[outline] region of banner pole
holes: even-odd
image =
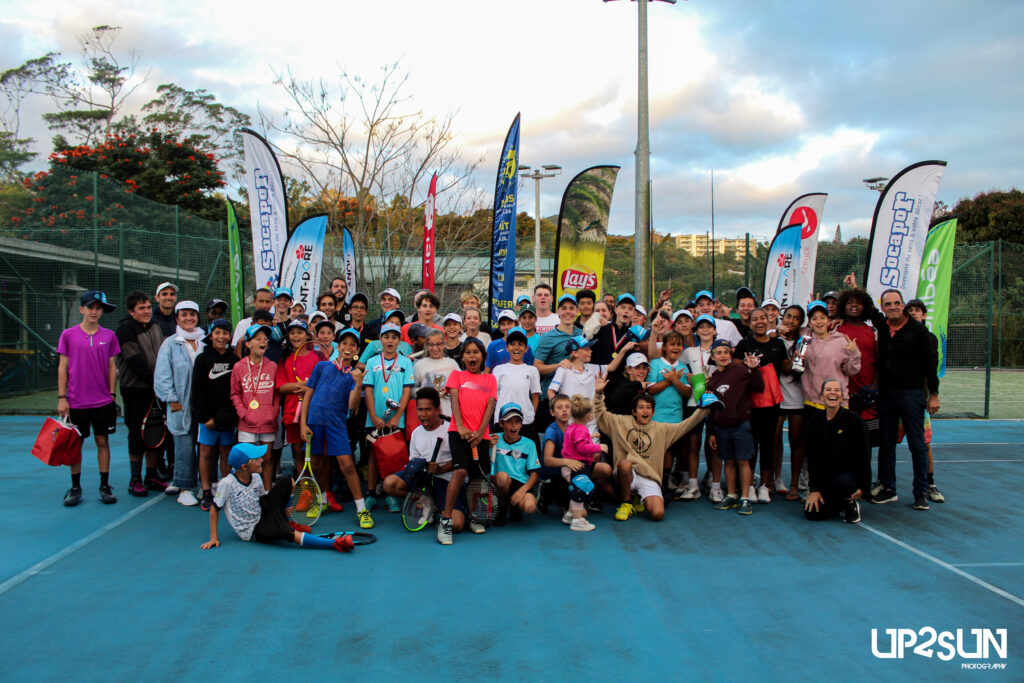
[[[991,388],[993,324],[994,304],[993,300],[994,296],[993,286],[995,262],[993,245],[990,241],[988,245],[989,257],[988,290],[988,319],[986,327],[987,332],[985,390],[984,417],[989,419],[990,413],[990,402]]]

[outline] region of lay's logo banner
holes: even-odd
[[[567,293],[575,295],[580,289],[591,289],[600,297],[609,214],[614,187],[619,167],[603,165],[589,168],[576,175],[567,186],[563,196],[559,216],[555,265],[557,296]]]
[[[284,253],[280,280],[281,285],[292,290],[294,303],[302,303],[307,311],[316,310],[316,299],[320,289],[320,282],[327,224],[327,214],[319,214],[305,219],[297,225],[290,238]]]

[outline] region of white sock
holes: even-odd
[[[365,504],[363,498],[359,498],[354,501],[356,508],[357,514],[361,512],[365,509]]]
[[[697,488],[698,488],[698,482],[697,478],[689,478],[688,481],[688,487],[692,489]]]
[[[327,504],[327,494],[326,492],[322,492],[321,497],[321,501],[323,504]]]
[[[711,486],[713,490],[721,490],[721,482],[712,482]]]

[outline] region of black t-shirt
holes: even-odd
[[[771,337],[765,342],[757,342],[752,335],[747,335],[737,344],[734,354],[734,358],[740,360],[744,358],[745,353],[753,353],[760,356],[760,365],[774,364],[777,373],[781,376],[782,369],[781,362],[789,358],[784,342],[776,337]]]

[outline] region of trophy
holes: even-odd
[[[433,386],[439,393],[443,395],[445,391],[446,381],[446,376],[442,373],[438,373],[432,375],[430,380]]]
[[[805,369],[804,363],[808,345],[811,343],[811,335],[805,334],[797,341],[793,348],[793,355],[792,370],[796,373],[803,373]]]

